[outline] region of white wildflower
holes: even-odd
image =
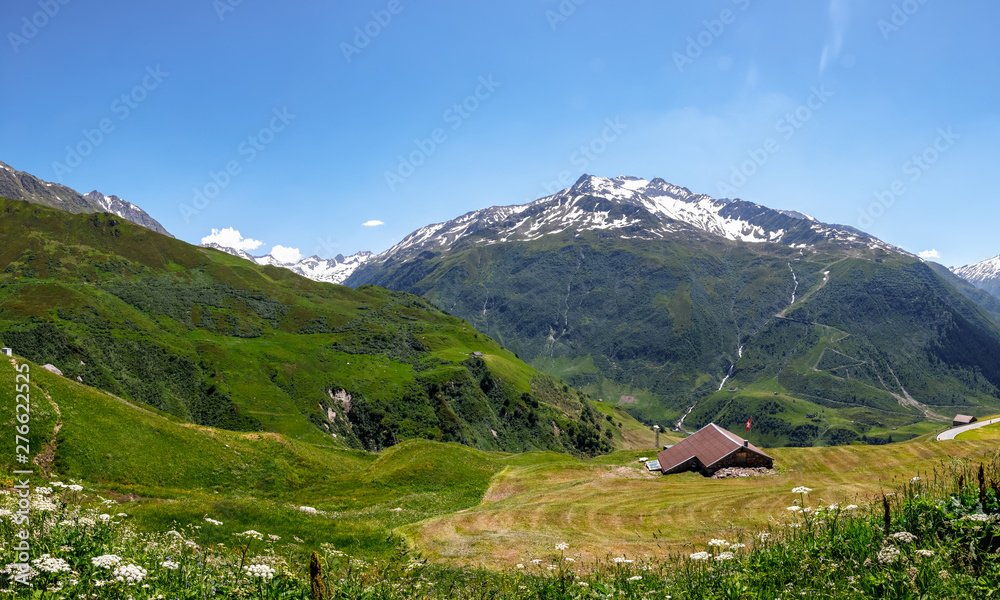
[[[297,509],[300,511],[309,514],[317,514],[317,509],[307,506],[301,506]]]
[[[726,546],[727,542],[723,539],[711,539],[708,544],[709,546],[713,547],[717,547]]]
[[[261,564],[255,564],[243,568],[249,577],[253,578],[257,578],[265,580],[269,580],[273,578],[276,572],[269,566]]]
[[[147,574],[146,569],[133,564],[124,564],[115,568],[113,573],[117,581],[124,582],[131,585],[142,581]]]
[[[793,488],[792,493],[799,494],[807,494],[812,491],[812,489],[804,486],[798,486],[800,487]]]
[[[888,546],[880,550],[877,555],[878,561],[884,564],[891,564],[899,558],[900,552],[895,546]]]
[[[83,491],[83,487],[80,485],[74,484],[73,484],[66,486],[66,490],[67,489],[74,492],[79,492]]]
[[[642,576],[638,575],[634,575],[636,576],[629,577],[628,580],[629,581],[638,581],[642,579]]]
[[[21,563],[10,563],[5,566],[3,572],[16,576],[22,577],[29,580],[33,578],[39,574],[39,572],[33,568],[25,565]]]
[[[556,544],[555,549],[558,550],[565,550],[569,548],[568,544],[564,542],[560,542],[562,543]]]
[[[851,511],[855,510],[859,508],[856,504],[851,504],[846,506],[842,509],[845,511]]]
[[[895,540],[905,543],[916,542],[917,536],[908,532],[902,531],[904,532],[893,533],[890,537]]]
[[[917,477],[913,477],[910,481],[910,485],[915,484],[921,481],[921,479],[919,476],[915,476]]]
[[[936,554],[933,550],[919,549],[915,551],[916,554],[923,557],[932,557]]]
[[[32,561],[33,566],[40,571],[51,573],[68,572],[72,570],[68,563],[63,559],[51,557],[49,554],[43,554],[39,558]]]
[[[239,537],[246,537],[258,540],[263,540],[263,534],[254,530],[249,530],[242,533],[236,533],[235,535]]]
[[[176,570],[180,568],[180,564],[174,561],[168,560],[160,563],[163,568],[170,570]]]
[[[91,559],[94,566],[98,568],[109,569],[113,568],[121,562],[121,557],[111,554],[106,554]]]
[[[218,526],[222,526],[223,524],[222,522],[205,516],[204,520],[209,523]]]
[[[690,555],[690,560],[706,560],[710,558],[710,554],[707,552],[701,551],[703,552],[697,552]]]
[[[33,491],[37,494],[42,495],[50,495],[53,493],[53,489],[50,487],[38,487]]]
[[[993,516],[980,513],[970,514],[963,518],[978,522],[983,522],[992,520]]]
[[[731,545],[730,546],[730,550],[734,550],[746,548],[746,545],[742,543],[736,543]]]
[[[734,558],[734,554],[730,552],[723,552],[718,555],[715,558],[716,561],[720,561],[731,560]]]

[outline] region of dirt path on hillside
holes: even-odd
[[[33,460],[34,464],[39,467],[45,477],[50,478],[56,452],[58,434],[63,425],[61,410],[58,404],[54,401],[49,393],[40,387],[38,388],[49,402],[57,416],[52,435],[48,443],[45,444],[39,453]]]
[[[920,403],[910,396],[894,373],[890,366],[886,362],[886,365],[904,395],[900,395],[890,390],[875,368],[875,364],[872,364],[873,370],[885,390],[893,396],[901,406],[915,408],[921,411],[929,420],[942,421],[948,421],[949,419],[931,410],[925,405]]]

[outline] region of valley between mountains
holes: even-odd
[[[388,556],[403,544],[441,562],[507,568],[568,539],[580,559],[682,550],[691,536],[738,535],[748,527],[764,526],[787,502],[786,488],[807,484],[829,501],[857,502],[954,458],[978,460],[996,446],[986,430],[974,441],[932,441],[956,412],[982,417],[1000,412],[1000,302],[977,283],[854,229],[738,200],[716,200],[661,181],[585,176],[570,189],[527,205],[484,209],[415,232],[386,253],[333,259],[347,286],[308,279],[270,257],[234,256],[224,248],[197,247],[169,237],[102,206],[71,213],[27,197],[0,200],[0,341],[15,354],[0,365],[0,382],[13,389],[16,368],[30,368],[33,408],[30,441],[43,477],[80,481],[129,506],[138,526],[154,529],[210,517],[236,528],[261,528],[301,540],[300,550],[328,543],[359,556]],[[740,434],[752,418],[751,440],[777,458],[776,474],[753,480],[705,480],[699,475],[653,476],[641,460],[711,421]],[[21,188],[38,188],[22,173]],[[204,544],[222,534],[202,531]]]

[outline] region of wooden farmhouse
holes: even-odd
[[[964,415],[958,414],[953,420],[953,426],[957,427],[958,426],[967,425],[976,422],[977,418],[973,416]]]
[[[773,468],[773,458],[740,437],[711,423],[680,442],[660,452],[657,457],[662,474],[669,474],[692,470],[710,476],[720,469],[730,467],[758,467]]]

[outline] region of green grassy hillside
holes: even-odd
[[[453,441],[484,449],[518,451],[541,449],[592,454],[614,448],[615,431],[576,391],[524,364],[492,339],[414,295],[367,286],[358,290],[310,281],[284,269],[259,266],[221,252],[195,247],[106,214],[74,215],[18,201],[0,199],[0,342],[32,362],[54,364],[66,377],[194,423],[237,431],[267,431],[305,442],[377,450],[411,438]]]
[[[359,556],[388,556],[405,539],[426,556],[456,563],[508,567],[549,550],[558,542],[570,542],[576,555],[589,559],[621,554],[661,556],[671,549],[684,549],[690,539],[741,535],[785,511],[790,488],[806,484],[822,502],[855,503],[955,460],[978,459],[996,451],[995,440],[934,442],[927,438],[896,445],[767,450],[776,458],[776,474],[754,479],[711,480],[692,473],[663,477],[646,472],[639,458],[654,453],[651,447],[587,459],[551,452],[512,454],[482,451],[458,444],[412,439],[376,454],[298,440],[274,433],[236,432],[195,425],[61,377],[19,359],[0,360],[0,389],[16,389],[15,364],[28,365],[31,411],[29,443],[34,486],[53,480],[85,483],[89,496],[115,499],[139,528],[164,531],[188,524],[201,524],[206,515],[225,524],[192,532],[203,543],[229,540],[234,533],[251,529],[303,541],[292,550],[303,553],[326,542]],[[15,415],[15,393],[0,394],[2,414]],[[0,467],[8,473],[21,467],[10,452],[0,457]],[[17,423],[10,416],[0,426],[11,432]],[[599,407],[614,419],[620,414],[611,406]],[[300,505],[318,509],[316,515],[301,512]]]

